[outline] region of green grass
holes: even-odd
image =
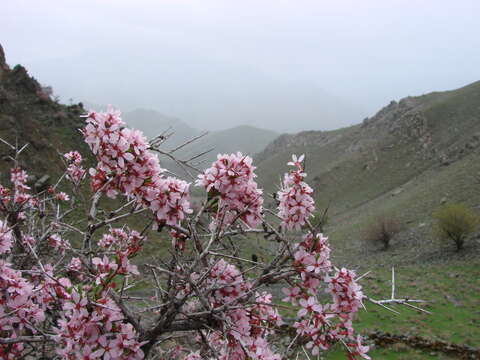
[[[399,360],[435,360],[452,359],[440,353],[431,352],[427,352],[420,350],[416,349],[412,349],[407,346],[397,345],[387,348],[374,348],[370,350],[368,354],[372,359]],[[323,358],[326,360],[345,360],[346,356],[344,351],[340,349],[335,349],[328,352]]]
[[[467,264],[458,261],[442,265],[409,266],[396,268],[396,298],[408,297],[427,301],[421,307],[433,314],[427,314],[399,305],[390,306],[400,314],[398,315],[370,302],[365,302],[366,311],[360,310],[354,324],[355,330],[364,336],[371,332],[378,331],[401,335],[421,336],[432,340],[436,340],[476,347],[480,346],[480,261],[474,261]],[[419,349],[414,349],[404,344],[394,344],[384,348],[378,348],[373,346],[369,354],[373,359],[417,359],[421,360],[436,359],[450,359],[451,357],[439,352],[435,353]],[[373,270],[370,274],[361,280],[364,292],[370,297],[376,299],[385,299],[391,296],[391,269],[379,268]],[[321,356],[328,360],[345,359],[344,349],[340,346],[336,346]],[[294,311],[283,311],[283,315],[289,317],[294,316]]]
[[[358,329],[365,332],[378,330],[391,333],[417,335],[449,342],[474,346],[480,346],[480,283],[480,262],[474,261],[469,263],[455,262],[451,264],[401,267],[396,268],[396,297],[402,297],[419,298],[428,302],[422,308],[431,311],[431,315],[423,313],[398,305],[391,307],[401,313],[397,315],[371,303],[365,303],[367,311],[359,312]],[[377,269],[362,282],[365,292],[371,298],[389,298],[391,289],[391,275],[389,269]]]

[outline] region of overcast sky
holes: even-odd
[[[4,46],[9,64],[24,63],[42,82],[51,84],[74,97],[84,97],[85,93],[72,94],[75,84],[65,85],[61,79],[80,82],[79,78],[68,78],[66,72],[75,72],[77,68],[83,80],[88,75],[82,62],[98,59],[102,67],[106,64],[99,58],[122,57],[122,73],[116,74],[113,67],[102,81],[125,76],[125,65],[133,75],[146,63],[149,74],[169,64],[169,72],[164,76],[167,88],[175,88],[170,100],[160,109],[178,116],[195,116],[182,110],[172,96],[193,96],[185,79],[174,80],[175,62],[197,64],[188,68],[193,79],[199,79],[195,71],[202,72],[206,69],[202,64],[218,64],[220,78],[236,72],[238,78],[258,79],[258,84],[268,81],[279,86],[308,89],[317,88],[358,109],[350,122],[318,124],[317,128],[332,128],[361,121],[361,116],[371,115],[391,100],[432,91],[456,88],[480,79],[480,0],[315,0],[158,0],[154,1],[92,0],[72,1],[58,0],[1,0],[0,5],[0,43]],[[61,62],[64,66],[58,68],[63,74],[52,74],[52,68],[41,64],[57,64]],[[221,89],[206,85],[204,89],[214,98]],[[95,102],[104,100],[91,91],[93,98],[83,100]],[[138,106],[149,106],[150,98],[138,102]],[[133,100],[124,106],[135,107],[137,103]]]

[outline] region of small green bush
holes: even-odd
[[[450,204],[440,208],[433,213],[433,217],[436,221],[435,225],[435,229],[441,239],[454,242],[456,246],[456,250],[459,251],[463,248],[465,241],[475,230],[479,222],[479,216],[471,209],[462,204]]]
[[[375,218],[367,227],[364,233],[364,241],[368,244],[376,246],[381,244],[386,251],[389,247],[392,239],[400,230],[400,226],[398,220],[392,216],[380,215]]]

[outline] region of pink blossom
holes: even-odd
[[[355,356],[359,356],[365,359],[369,360],[372,358],[367,355],[369,348],[370,347],[362,345],[362,337],[359,335],[357,335],[356,342],[354,343],[349,343],[347,344],[351,352],[350,351],[350,355],[353,359]]]
[[[331,294],[334,301],[333,310],[343,314],[349,318],[351,318],[358,310],[362,306],[363,293],[360,286],[355,282],[355,274],[353,271],[343,268],[335,272],[333,277],[327,276],[325,280],[328,284],[327,291]]]
[[[61,238],[62,237],[58,234],[53,234],[49,236],[48,241],[49,245],[58,250],[62,253],[64,253],[66,249],[70,248],[70,246],[69,242],[65,239]]]
[[[314,205],[314,201],[312,197],[313,191],[303,180],[307,175],[303,172],[303,167],[301,163],[303,161],[304,155],[297,159],[296,155],[292,155],[292,161],[287,164],[296,167],[296,170],[293,170],[285,174],[281,190],[277,192],[277,198],[279,202],[278,211],[279,209],[278,215],[282,220],[281,226],[288,230],[295,229],[299,229],[304,225],[315,209]]]
[[[92,259],[92,264],[96,267],[100,274],[101,273],[110,273],[111,271],[115,271],[118,267],[118,265],[112,262],[110,262],[110,259],[106,256],[104,256],[103,259],[96,257]]]
[[[82,157],[80,153],[77,151],[70,151],[72,152],[65,153],[64,156],[68,161],[70,163],[72,163],[76,165],[80,165],[82,161]]]
[[[315,335],[310,342],[307,343],[306,346],[307,349],[311,349],[311,353],[315,356],[319,354],[320,351],[325,351],[329,349],[329,345],[324,335]]]
[[[68,266],[66,267],[71,271],[77,271],[77,272],[82,270],[82,264],[80,259],[76,257],[73,257],[70,262]]]
[[[199,176],[196,185],[204,187],[213,197],[218,196],[218,203],[214,222],[212,224],[212,228],[223,225],[231,225],[236,219],[240,219],[246,226],[254,228],[262,222],[263,218],[263,203],[262,190],[258,188],[257,183],[253,180],[256,176],[254,172],[255,168],[252,164],[252,159],[239,152],[238,153],[229,155],[225,154],[217,156],[217,160]]]
[[[6,253],[10,251],[12,246],[12,232],[11,230],[6,223],[0,220],[0,255]]]
[[[299,293],[300,295],[300,288],[298,287],[293,287],[291,288],[283,288],[282,291],[287,297],[285,297],[282,301],[286,302],[290,302],[293,304],[291,305],[296,305],[296,298],[297,300]]]
[[[31,188],[26,185],[28,176],[26,172],[19,168],[13,168],[10,170],[11,180],[14,191],[13,199],[14,203],[23,205],[27,203],[27,202],[31,200],[31,196],[26,192]]]
[[[323,311],[321,306],[313,296],[310,296],[307,300],[303,298],[299,300],[299,302],[302,307],[298,312],[297,316],[301,317],[304,316],[309,313],[315,312],[319,312]]]
[[[36,239],[32,236],[23,234],[21,242],[28,250],[29,245],[33,247],[36,243]]]
[[[148,145],[142,133],[138,131],[124,128],[124,124],[120,117],[120,112],[110,108],[106,113],[91,112],[87,117],[87,124],[83,130],[85,140],[97,158],[98,163],[95,169],[90,169],[91,183],[93,191],[101,191],[110,197],[115,197],[118,193],[134,197],[141,203],[155,213],[158,224],[176,225],[184,219],[186,215],[191,213],[188,190],[189,184],[184,181],[170,177],[166,178],[162,176],[163,171],[157,158],[152,152],[148,151]]]

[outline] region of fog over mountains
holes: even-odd
[[[162,147],[165,150],[171,150],[191,140],[196,139],[175,153],[183,159],[189,159],[204,154],[197,158],[196,162],[201,167],[208,165],[215,160],[218,153],[233,153],[239,151],[251,156],[261,151],[280,134],[277,132],[252,126],[246,125],[235,126],[227,129],[208,132],[191,127],[181,120],[177,118],[167,116],[154,110],[144,109],[136,109],[132,111],[123,113],[121,118],[130,126],[140,130],[150,139],[161,134],[168,137]]]
[[[144,50],[126,54],[121,52],[115,53],[107,52],[86,54],[75,57],[49,59],[28,64],[31,73],[42,82],[52,86],[65,102],[72,98],[75,102],[84,101],[105,104],[112,104],[126,111],[142,108],[152,109],[181,119],[191,127],[210,130],[217,130],[242,125],[249,125],[271,129],[281,132],[294,132],[307,129],[331,129],[346,126],[361,121],[366,114],[364,109],[317,87],[313,84],[304,81],[292,82],[280,81],[267,76],[254,68],[196,57],[194,61],[186,54],[164,52],[151,54]],[[73,65],[76,71],[70,71]]]
[[[428,0],[417,2],[369,0],[324,2],[311,0],[282,1],[166,0],[112,1],[84,0],[80,2],[50,1],[46,4],[31,0],[19,1],[3,1],[0,6],[1,41],[9,57],[9,65],[22,64],[43,84],[50,85],[65,103],[70,100],[115,105],[126,111],[142,108],[151,109],[180,119],[193,128],[217,131],[245,124],[282,132],[336,129],[360,122],[388,102],[407,96],[456,88],[479,79],[480,43],[478,20],[480,4],[477,0]]]

